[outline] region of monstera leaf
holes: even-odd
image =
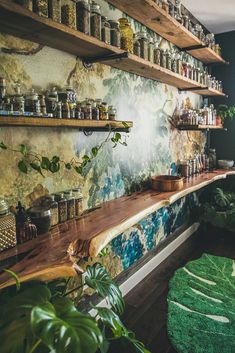
[[[216,188],[214,192],[214,196],[215,204],[220,208],[225,210],[230,208],[231,204],[231,195],[227,193],[225,193],[222,189],[218,188]]]
[[[114,308],[114,310],[121,314],[124,309],[124,303],[120,289],[116,285],[109,274],[101,264],[97,263],[92,266],[87,266],[86,271],[85,283],[91,288],[95,290],[101,297],[107,300],[110,305]]]
[[[183,268],[178,270],[170,282],[170,289],[168,297],[168,331],[172,342],[178,353],[230,353],[235,352],[235,261],[225,258],[204,254],[200,259],[190,262]]]

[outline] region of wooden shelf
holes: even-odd
[[[124,122],[120,121],[112,121],[104,120],[106,121],[87,120],[65,119],[46,118],[36,117],[26,117],[14,116],[16,117],[8,116],[0,116],[0,126],[24,126],[35,127],[33,126],[42,127],[57,127],[80,128],[88,128],[103,129],[107,129],[111,127],[117,129],[122,129],[129,128],[133,127],[133,123],[129,121],[125,121],[126,126],[124,126]]]
[[[157,33],[180,48],[185,48],[203,45],[201,41],[176,20],[173,18],[161,8],[152,0],[106,0],[111,4],[122,11],[126,13],[131,17],[138,21],[153,31]],[[211,63],[225,63],[225,60],[211,49],[207,47],[187,51],[189,54],[206,64]]]
[[[177,129],[181,130],[185,130],[188,131],[193,130],[197,131],[197,130],[201,131],[206,130],[227,130],[221,125],[222,126],[212,125],[179,125],[178,124]]]
[[[8,274],[3,272],[3,268],[8,268],[15,272],[20,277],[21,281],[26,281],[32,279],[49,280],[66,276],[73,276],[76,274],[75,267],[78,271],[77,263],[81,258],[89,256],[96,257],[103,248],[114,238],[136,224],[144,218],[163,207],[167,207],[183,197],[204,187],[220,179],[224,179],[229,175],[235,175],[235,170],[228,171],[220,170],[203,174],[198,176],[192,177],[184,183],[184,187],[181,191],[171,192],[158,192],[151,190],[137,193],[114,200],[105,203],[93,211],[84,215],[80,219],[66,222],[54,227],[51,231],[46,234],[41,235],[37,238],[0,253],[0,289],[15,283]]]

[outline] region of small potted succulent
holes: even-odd
[[[223,125],[226,119],[231,119],[235,118],[235,107],[234,105],[229,107],[226,105],[219,105],[217,109],[216,125],[219,125],[217,126]]]

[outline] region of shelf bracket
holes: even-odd
[[[85,68],[90,68],[93,63],[103,62],[108,61],[116,60],[120,60],[128,58],[128,52],[122,52],[124,53],[116,54],[109,54],[100,56],[96,56],[92,57],[83,58],[83,64]]]
[[[190,46],[179,49],[184,52],[195,50],[201,49],[208,48],[208,45],[204,44],[200,44],[198,45]]]

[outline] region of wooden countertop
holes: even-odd
[[[81,218],[77,220],[67,222],[59,225],[46,234],[42,235],[35,239],[0,253],[0,288],[11,285],[14,281],[10,278],[8,274],[3,272],[3,268],[8,268],[18,274],[22,282],[31,279],[49,280],[66,276],[74,276],[79,269],[76,263],[82,258],[87,256],[96,257],[103,248],[113,239],[118,235],[131,227],[150,214],[163,207],[166,207],[183,197],[204,187],[220,179],[224,179],[229,175],[235,175],[235,170],[225,171],[223,169],[193,177],[186,181],[183,190],[176,192],[164,192],[162,193],[149,190],[122,197],[105,203],[95,210],[86,214]]]

